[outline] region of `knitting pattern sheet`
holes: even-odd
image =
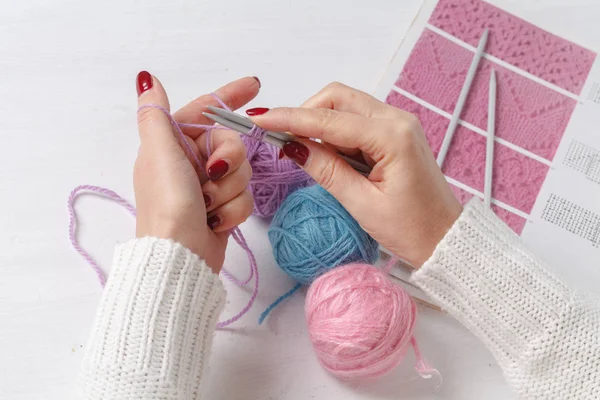
[[[488,87],[491,68],[497,72],[496,130],[492,188],[492,207],[496,214],[533,248],[560,260],[573,262],[573,258],[595,257],[600,243],[600,108],[600,67],[596,52],[546,31],[518,17],[480,0],[431,0],[426,2],[390,65],[376,92],[379,99],[418,116],[435,157],[439,150],[480,37],[485,29],[489,29],[489,39],[442,170],[453,191],[463,204],[474,196],[483,198],[486,150]]]

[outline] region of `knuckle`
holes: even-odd
[[[153,123],[157,110],[153,108],[148,107],[146,108],[142,108],[137,114],[137,121],[139,125],[149,125]]]
[[[226,149],[227,148],[231,150],[233,156],[239,160],[246,158],[246,147],[240,136],[234,132],[229,132],[228,136],[224,140],[222,143]]]
[[[324,109],[320,109],[318,113],[318,123],[321,128],[323,132],[333,130],[338,123],[338,118],[336,113],[330,110]]]
[[[328,92],[335,92],[346,89],[348,87],[347,86],[338,81],[335,81],[331,82],[325,86],[324,90]]]
[[[396,150],[403,154],[414,151],[419,142],[418,138],[418,134],[420,127],[420,123],[417,117],[413,115],[413,117],[404,118],[394,121],[394,126],[389,128],[389,132],[391,133],[390,142],[396,144]]]
[[[413,132],[415,132],[421,129],[421,124],[419,118],[415,115],[411,113],[408,113],[405,118],[406,120],[407,125],[407,129]]]
[[[246,221],[252,214],[254,207],[254,200],[252,195],[250,191],[246,190],[243,194],[242,204],[240,208],[240,223]]]
[[[244,177],[244,182],[243,182],[246,186],[250,181],[252,177],[253,173],[253,171],[250,162],[246,159],[241,166],[240,168],[242,172],[242,176]]]
[[[341,159],[335,157],[330,161],[323,164],[318,174],[318,182],[324,189],[328,191],[332,188],[335,183],[340,165]]]
[[[289,121],[293,121],[294,117],[296,117],[296,116],[292,109],[288,107],[283,107],[278,110],[281,112],[281,116],[283,120]]]

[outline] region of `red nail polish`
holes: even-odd
[[[291,141],[293,142],[287,142],[283,147],[283,153],[289,158],[294,161],[301,166],[304,166],[307,161],[309,154],[309,149],[303,144],[299,142]]]
[[[283,150],[280,149],[278,158],[281,159],[283,158],[285,154],[284,154]]]
[[[221,224],[221,220],[219,216],[218,215],[215,215],[208,217],[207,222],[208,225],[211,230],[214,229]]]
[[[138,96],[142,94],[144,92],[152,88],[153,86],[153,82],[152,77],[150,73],[146,71],[142,71],[138,73],[136,81],[136,85]]]
[[[203,196],[206,208],[207,207],[209,207],[212,202],[211,198],[207,194],[203,194]]]
[[[262,85],[261,86],[261,82],[259,78],[255,76],[252,77],[257,81],[257,82],[259,86],[260,89]]]
[[[250,116],[256,116],[261,115],[269,111],[269,108],[261,107],[255,107],[257,108],[253,108],[246,110],[246,114]]]
[[[212,165],[212,166],[208,168],[208,174],[211,180],[215,181],[221,178],[227,173],[229,168],[229,164],[224,160],[220,160],[216,162]]]

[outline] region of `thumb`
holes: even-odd
[[[167,95],[162,85],[158,79],[146,71],[142,71],[137,75],[136,84],[138,96],[138,111],[137,115],[138,129],[141,142],[154,141],[158,140],[161,144],[178,144],[172,132],[171,122],[165,111],[169,112],[170,107]]]
[[[351,214],[364,208],[365,202],[372,198],[376,189],[371,182],[354,169],[346,161],[333,151],[319,143],[309,140],[299,140],[286,143],[282,149],[283,154],[298,164],[321,186],[335,197]]]

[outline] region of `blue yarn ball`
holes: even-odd
[[[373,264],[379,255],[377,242],[367,234],[335,198],[320,186],[315,185],[298,190],[287,197],[274,216],[268,235],[272,246],[275,259],[282,270],[294,279],[303,284],[308,284],[324,273],[338,266],[359,262]]]

